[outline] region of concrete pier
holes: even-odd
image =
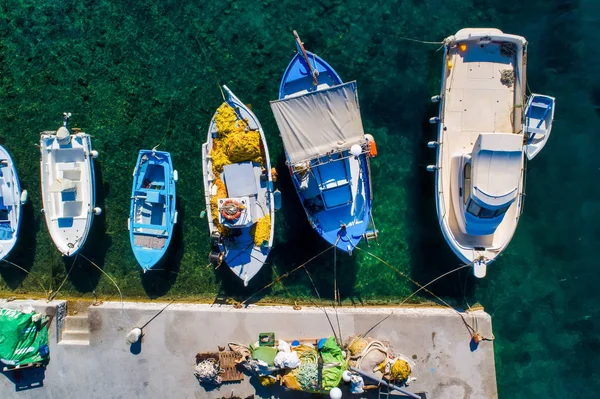
[[[171,304],[157,316],[167,303],[124,303],[124,310],[131,321],[124,315],[121,302],[112,302],[87,308],[87,322],[84,312],[79,312],[76,319],[66,320],[65,301],[32,301],[19,300],[8,302],[0,299],[0,307],[19,308],[30,305],[37,311],[56,315],[50,326],[50,363],[46,369],[26,378],[41,380],[42,386],[27,388],[28,380],[15,381],[15,376],[7,372],[0,376],[0,398],[219,398],[234,395],[244,398],[248,396],[298,398],[306,395],[286,392],[280,387],[265,388],[247,375],[241,383],[231,383],[208,391],[197,383],[193,370],[196,352],[214,352],[229,342],[249,343],[256,340],[260,332],[275,332],[277,338],[290,340],[303,337],[318,338],[333,334],[323,309],[308,307],[296,310],[286,306],[255,306],[239,309],[223,305]],[[415,365],[412,376],[417,378],[406,388],[428,399],[483,398],[497,398],[493,342],[484,341],[474,346],[467,328],[457,313],[450,309],[427,307],[410,308],[340,308],[336,319],[334,308],[325,308],[337,332],[338,325],[344,340],[351,335],[363,333],[392,312],[390,317],[373,330],[368,336],[389,341],[396,353],[401,353],[411,359]],[[466,321],[484,337],[492,337],[491,317],[482,310],[462,314]],[[132,328],[144,326],[141,347],[126,344],[126,335]],[[377,397],[376,391],[361,395],[352,395],[345,389],[344,398]]]

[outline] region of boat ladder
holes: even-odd
[[[378,245],[378,233],[379,233],[377,229],[370,229],[372,230],[367,230],[363,235],[364,238],[367,244],[368,247],[370,242],[370,241],[374,239],[376,244]]]

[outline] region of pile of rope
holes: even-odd
[[[506,69],[501,71],[501,76],[500,80],[502,84],[508,87],[512,87],[515,81],[515,72],[510,69]]]
[[[348,365],[391,381],[406,381],[410,375],[411,371],[411,367],[407,360],[394,354],[389,344],[379,340],[357,336],[359,337],[351,337],[347,346],[347,359]]]
[[[219,385],[223,382],[219,374],[224,371],[220,367],[216,360],[212,358],[209,358],[204,360],[197,363],[194,368],[194,373],[200,383],[204,383],[216,385]]]

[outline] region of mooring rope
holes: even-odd
[[[278,282],[282,279],[288,276],[293,273],[320,256],[334,247],[332,246],[327,248],[318,254],[314,256],[307,261],[295,268],[290,271],[285,273],[277,278],[273,281],[254,293],[243,301],[237,304],[237,306],[242,306],[252,298],[261,292],[270,287]]]
[[[59,286],[57,290],[53,292],[51,290],[48,294],[48,298],[47,299],[48,301],[52,301],[56,296],[68,278],[74,266],[76,261],[79,254],[80,253],[77,253],[74,258],[71,266],[67,274]]]
[[[107,273],[91,260],[82,254],[79,254],[90,263],[104,274],[113,284],[116,287],[121,299],[122,311],[125,317],[130,324],[133,329],[134,326],[131,320],[125,310],[124,305],[124,301],[122,293],[120,289],[114,280]]]
[[[21,270],[30,276],[35,277],[36,282],[39,284],[42,289],[42,291],[48,294],[50,292],[44,286],[41,282],[41,279],[31,273],[24,268],[6,259],[1,259],[5,262]]]
[[[468,263],[470,264],[465,264],[459,267],[445,273],[432,280],[425,285],[421,285],[415,282],[419,287],[419,288],[401,302],[399,306],[401,306],[404,304],[415,295],[422,290],[432,294],[432,295],[438,299],[448,307],[456,312],[461,318],[467,329],[472,336],[474,332],[473,328],[466,322],[462,314],[426,288],[428,286],[432,284],[442,278],[457,271],[468,267],[472,267],[473,262]],[[394,314],[394,310],[392,312],[374,325],[368,330],[363,334],[359,336],[364,337],[368,334],[374,329]],[[381,261],[385,263],[387,262]]]

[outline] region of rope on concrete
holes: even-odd
[[[113,284],[117,289],[119,293],[121,301],[122,307],[122,311],[125,317],[130,324],[133,329],[134,326],[131,320],[126,312],[124,308],[124,302],[122,293],[120,289],[114,280],[103,270],[96,264],[91,260],[82,254],[79,254],[90,263],[104,274]]]

